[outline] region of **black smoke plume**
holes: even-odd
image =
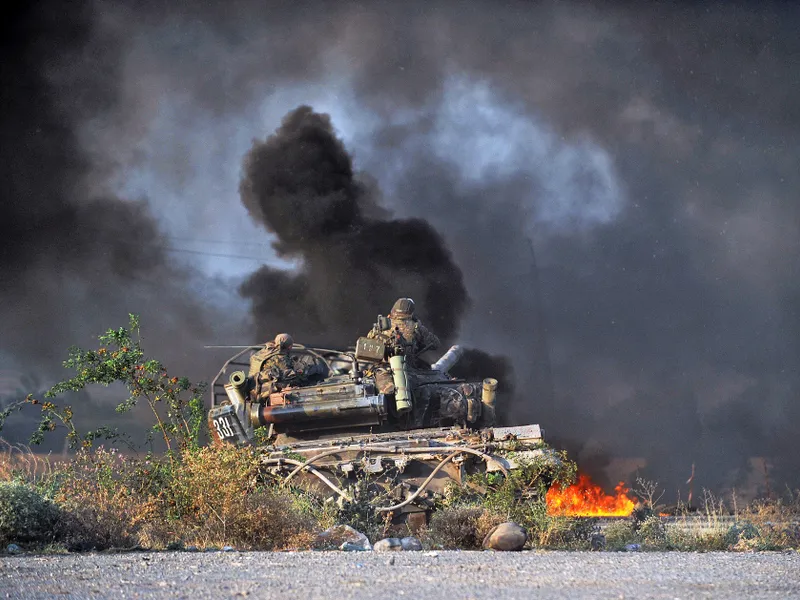
[[[277,237],[275,248],[284,257],[300,260],[297,272],[288,273],[263,266],[241,286],[241,293],[251,300],[257,330],[265,340],[278,330],[288,329],[299,339],[340,346],[352,343],[368,331],[377,313],[387,314],[397,297],[411,296],[418,303],[420,317],[444,339],[453,339],[468,300],[462,276],[438,233],[422,219],[391,219],[381,214],[375,199],[376,190],[353,172],[352,160],[341,140],[337,138],[328,115],[315,113],[310,107],[302,106],[287,114],[278,130],[263,142],[256,142],[245,159],[244,176],[240,189],[242,200],[252,216]]]

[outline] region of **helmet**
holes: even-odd
[[[414,301],[410,298],[399,298],[394,304],[391,310],[391,315],[407,316],[409,317],[414,315],[415,306]]]
[[[293,344],[293,339],[288,333],[282,333],[275,336],[274,343],[276,347],[282,350],[287,350],[291,348]]]

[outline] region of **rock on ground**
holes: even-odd
[[[485,549],[489,549],[503,551],[521,551],[527,540],[527,531],[521,526],[512,522],[507,522],[498,525],[491,530],[484,539],[482,546]]]
[[[352,549],[371,550],[372,547],[367,537],[353,528],[347,525],[336,525],[318,534],[312,544],[312,548],[316,550],[328,550],[339,549],[346,545],[346,549]]]
[[[378,541],[374,544],[373,548],[376,552],[393,551],[399,551],[404,550],[400,539],[396,538],[386,538]]]
[[[420,540],[413,536],[403,537],[400,541],[403,550],[408,551],[421,551],[423,548]]]

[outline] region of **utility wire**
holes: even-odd
[[[172,241],[180,241],[194,243],[223,244],[241,246],[243,245],[265,247],[271,248],[273,244],[264,242],[229,240],[220,240],[198,239],[170,236],[165,236]]]
[[[166,252],[175,252],[214,257],[231,258],[257,261],[268,264],[276,261],[266,256],[256,257],[258,256],[240,255],[208,252],[197,250],[160,246],[150,243],[131,242],[119,240],[114,243],[141,247],[146,246],[150,249],[158,250]]]
[[[251,260],[263,262],[271,262],[267,257],[259,257],[242,255],[238,255],[219,253],[214,253],[195,250],[156,246],[153,248],[169,252],[181,252],[191,254],[214,257],[233,258]]]
[[[268,264],[275,261],[266,256],[239,255],[237,254],[219,253],[157,245],[151,242],[137,242],[117,239],[112,243],[119,244],[125,244],[139,246],[147,246],[151,248],[167,252],[175,252],[214,257],[240,259],[257,261]],[[259,242],[214,240],[186,238],[182,237],[164,236],[167,241],[182,241],[191,243],[212,244],[227,244],[239,246],[246,245],[271,248],[272,244]],[[95,231],[104,232],[100,228]]]

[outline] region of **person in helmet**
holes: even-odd
[[[274,391],[290,386],[299,386],[305,384],[307,379],[303,363],[297,357],[292,355],[291,351],[293,344],[293,338],[288,333],[281,333],[276,336],[273,341],[267,343],[263,349],[253,354],[250,360],[250,377],[254,378],[258,390],[264,389]]]
[[[389,315],[388,329],[380,329],[380,325],[374,326],[367,337],[383,341],[392,352],[406,356],[406,363],[412,367],[416,366],[419,355],[429,350],[436,350],[440,344],[438,337],[425,327],[415,315],[415,302],[410,298],[399,298],[393,305]]]

